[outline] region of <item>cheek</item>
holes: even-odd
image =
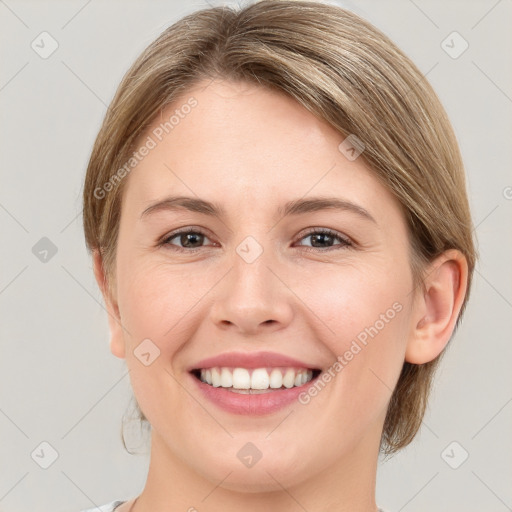
[[[410,295],[411,275],[390,264],[383,269],[367,268],[363,271],[353,268],[347,268],[318,277],[317,283],[326,282],[326,286],[307,287],[307,291],[313,313],[323,322],[316,322],[320,327],[317,335],[332,353],[331,380],[325,384],[337,396],[330,404],[336,404],[331,410],[342,422],[354,421],[354,425],[367,423],[375,419],[385,409],[403,364],[410,318]],[[328,394],[322,394],[326,400]]]
[[[193,330],[198,326],[197,309],[198,303],[212,285],[205,276],[197,280],[198,284],[193,285],[189,271],[150,261],[144,262],[130,261],[126,257],[122,268],[131,269],[123,274],[119,286],[120,310],[124,318],[123,322],[130,334],[125,333],[126,353],[126,362],[130,372],[130,378],[133,391],[142,410],[152,425],[168,424],[167,409],[161,406],[163,396],[169,404],[173,404],[173,414],[186,415],[188,411],[180,409],[187,403],[187,395],[174,379],[180,376],[174,371],[173,363],[181,349],[193,335]],[[150,354],[146,361],[149,365],[144,364],[144,357],[139,357],[145,352]]]
[[[200,299],[207,289],[208,280],[206,276],[197,279],[190,275],[190,271],[184,268],[174,267],[149,260],[139,264],[135,261],[131,262],[126,259],[126,264],[121,267],[121,275],[119,291],[119,304],[121,312],[125,315],[127,323],[138,333],[148,337],[153,336],[157,339],[161,339],[166,336],[171,340],[174,336],[173,332],[191,309]]]
[[[317,323],[322,324],[324,328],[322,337],[336,353],[345,348],[347,341],[359,337],[364,340],[366,329],[375,326],[379,332],[396,329],[405,315],[396,311],[404,308],[409,301],[412,279],[410,273],[401,269],[405,267],[391,261],[380,261],[367,265],[349,265],[336,268],[331,267],[323,269],[319,266],[316,274],[303,277],[300,293],[307,305],[318,319]]]

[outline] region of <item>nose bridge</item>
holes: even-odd
[[[286,325],[291,319],[292,314],[291,295],[281,281],[274,274],[279,274],[277,267],[277,260],[270,246],[264,249],[262,244],[252,236],[248,236],[241,242],[236,247],[231,260],[231,269],[221,286],[213,307],[213,319],[220,326],[226,326],[230,325],[246,332],[252,332],[266,325],[272,325],[276,328]]]
[[[248,240],[240,243],[232,260],[233,270],[233,277],[232,290],[235,294],[239,293],[244,300],[251,297],[255,300],[263,300],[267,297],[273,295],[273,289],[276,283],[272,282],[272,274],[269,267],[275,266],[275,257],[273,256],[269,247],[265,250],[256,246],[257,242]]]

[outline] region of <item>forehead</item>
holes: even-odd
[[[152,147],[129,174],[122,202],[129,202],[140,212],[150,203],[170,195],[197,196],[224,205],[228,213],[231,209],[239,214],[244,205],[248,213],[278,207],[283,202],[308,195],[333,195],[368,205],[377,216],[387,210],[397,211],[399,206],[393,196],[376,178],[366,166],[363,158],[349,160],[339,148],[345,137],[325,122],[314,115],[292,98],[280,92],[244,82],[217,81],[206,80],[186,91],[171,105],[165,108],[140,140],[137,148],[145,144]]]

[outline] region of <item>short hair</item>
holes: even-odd
[[[448,249],[460,250],[468,262],[467,290],[454,330],[458,327],[468,299],[476,257],[472,222],[467,198],[464,168],[456,138],[443,106],[426,78],[403,52],[384,34],[364,19],[338,6],[311,1],[291,0],[263,0],[241,8],[217,7],[200,10],[186,16],[168,28],[144,50],[124,76],[108,109],[92,150],[85,180],[83,196],[83,223],[88,250],[100,250],[109,291],[115,279],[114,267],[121,208],[121,198],[126,179],[118,180],[119,171],[130,158],[139,139],[165,107],[200,81],[218,78],[251,83],[287,94],[344,136],[355,135],[364,145],[364,160],[373,175],[391,191],[400,203],[407,223],[414,285],[421,288],[426,264]],[[421,426],[433,377],[444,350],[437,358],[424,364],[404,363],[399,379],[390,399],[381,440],[381,452],[392,454],[410,443]],[[147,421],[140,409],[140,419]]]

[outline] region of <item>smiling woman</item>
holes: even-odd
[[[121,82],[93,147],[84,187],[84,226],[87,245],[93,255],[95,275],[108,307],[112,354],[125,359],[142,421],[151,425],[151,459],[145,490],[134,500],[107,504],[103,510],[136,511],[192,510],[201,502],[201,511],[268,510],[325,510],[375,512],[375,480],[379,452],[392,454],[410,443],[420,427],[435,369],[462,316],[468,298],[475,257],[462,160],[450,123],[432,88],[411,61],[381,32],[348,10],[316,2],[264,0],[238,10],[220,6],[191,14],[164,31],[140,56]]]

